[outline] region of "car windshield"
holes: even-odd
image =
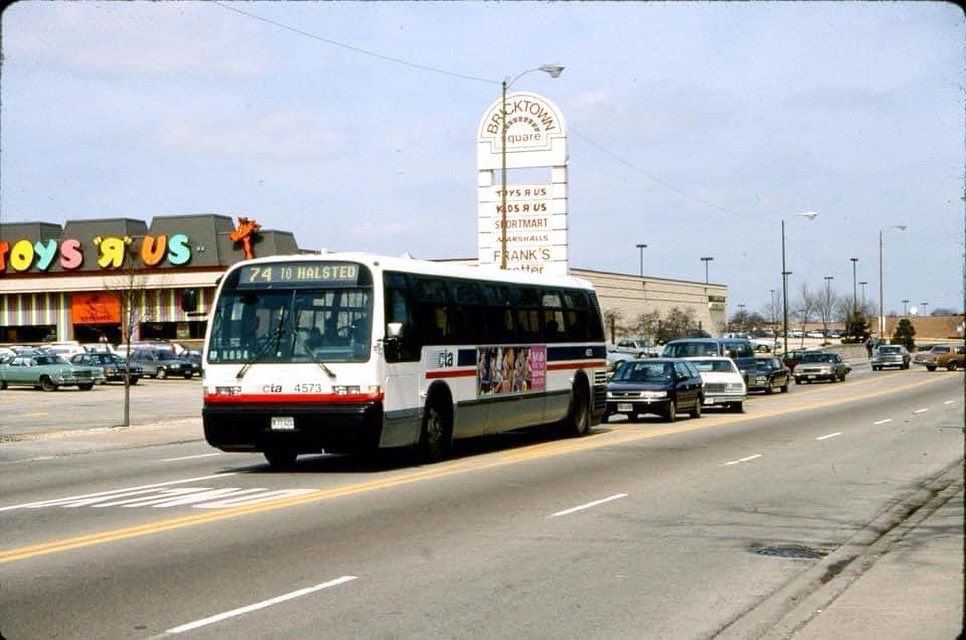
[[[643,362],[631,361],[621,366],[611,380],[622,382],[634,382],[665,381],[673,379],[674,375],[674,369],[673,364],[666,362]]]
[[[809,363],[830,362],[834,362],[834,354],[816,353],[810,353],[808,354],[803,354],[800,362]]]
[[[735,366],[731,360],[692,360],[692,364],[697,368],[699,372],[736,372]]]
[[[891,354],[900,353],[900,347],[887,346],[885,347],[879,347],[880,353],[887,354]]]
[[[757,368],[764,370],[770,370],[778,368],[778,363],[773,359],[759,359],[757,362]]]
[[[716,343],[685,342],[687,343],[669,344],[665,347],[665,356],[670,357],[716,356],[719,355]]]
[[[38,355],[34,357],[36,364],[41,365],[54,365],[67,364],[67,361],[61,357],[57,355],[51,354],[46,355]]]

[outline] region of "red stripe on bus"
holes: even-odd
[[[578,369],[591,368],[606,367],[606,361],[579,361],[577,362],[549,364],[547,366],[547,370],[561,370]]]
[[[476,376],[476,369],[458,370],[451,370],[453,369],[434,371],[430,371],[426,373],[426,378],[429,379],[450,378]]]
[[[384,394],[374,394],[361,393],[353,394],[300,394],[239,394],[235,395],[223,394],[205,394],[203,403],[210,404],[329,404],[335,403],[345,404],[371,402],[384,400]]]

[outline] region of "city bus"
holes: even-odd
[[[203,352],[203,425],[207,442],[220,450],[261,452],[273,467],[291,466],[300,453],[355,453],[408,446],[425,462],[439,461],[449,455],[454,440],[544,424],[558,425],[562,433],[581,435],[600,422],[606,405],[606,349],[599,305],[593,287],[585,280],[358,253],[324,253],[258,258],[237,263],[222,276],[212,305]]]

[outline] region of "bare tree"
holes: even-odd
[[[657,333],[660,322],[660,315],[658,311],[653,310],[640,314],[637,318],[634,327],[635,333],[641,337],[649,339],[653,341]]]
[[[602,313],[605,324],[610,333],[610,343],[616,343],[616,333],[619,332],[623,333],[625,329],[620,323],[623,321],[623,315],[619,310],[609,309]]]
[[[809,290],[807,283],[802,282],[799,294],[799,298],[793,311],[794,316],[801,324],[802,337],[801,346],[804,347],[804,337],[808,323],[816,312],[817,306],[816,294]]]
[[[840,297],[830,286],[826,286],[823,291],[817,292],[813,294],[815,301],[815,309],[818,314],[823,327],[823,333],[827,336],[829,330],[829,326],[832,321],[836,308],[840,301]]]

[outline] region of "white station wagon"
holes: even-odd
[[[698,370],[704,383],[704,406],[722,406],[739,413],[743,412],[743,404],[747,396],[747,387],[743,376],[732,359],[725,357],[709,357],[689,357],[684,359],[692,363]]]

